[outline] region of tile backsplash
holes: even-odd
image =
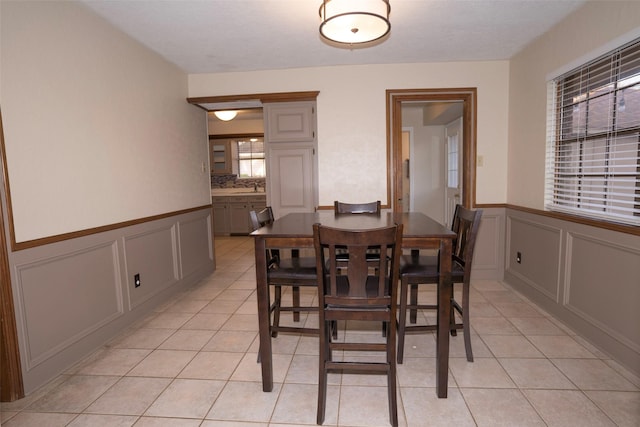
[[[211,176],[211,188],[253,188],[256,183],[258,187],[264,188],[266,184],[266,178],[244,178],[240,179],[234,174],[216,174]]]

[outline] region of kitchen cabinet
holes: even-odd
[[[209,141],[210,149],[210,158],[211,172],[214,174],[232,174],[232,166],[231,145],[228,140],[220,140],[212,139]]]
[[[213,213],[214,234],[225,235],[235,234],[240,235],[248,235],[252,230],[249,218],[249,211],[254,210],[260,210],[266,208],[266,197],[263,193],[258,195],[238,196],[216,196],[212,197]]]
[[[315,114],[315,101],[311,102],[289,102],[277,103],[265,105],[265,140],[270,143],[283,142],[292,143],[311,142],[315,142],[316,119]]]

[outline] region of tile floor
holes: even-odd
[[[260,367],[256,362],[257,332],[253,243],[249,237],[216,238],[217,271],[201,283],[173,299],[80,364],[20,401],[2,404],[1,423],[10,426],[166,426],[243,427],[315,425],[317,391],[317,338],[283,334],[274,340],[274,391],[262,393]],[[400,426],[640,426],[640,380],[635,377],[505,285],[495,281],[475,281],[472,286],[472,334],[475,363],[466,362],[462,334],[452,339],[448,399],[437,399],[435,392],[435,343],[433,335],[407,335],[404,365],[398,365]],[[325,426],[388,426],[385,376],[334,374],[330,378]],[[430,314],[420,321],[434,321]],[[310,314],[308,321],[318,321]]]

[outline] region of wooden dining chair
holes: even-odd
[[[301,257],[298,249],[291,249],[291,256],[283,257],[284,249],[266,248],[267,270],[267,283],[274,288],[274,299],[270,307],[270,314],[273,313],[273,320],[270,325],[271,337],[277,337],[278,332],[319,333],[317,328],[289,326],[280,325],[280,318],[281,312],[293,312],[293,322],[300,322],[300,312],[318,311],[318,307],[313,305],[301,305],[300,287],[317,287],[316,261],[314,257]],[[258,212],[254,211],[249,212],[252,228],[256,230],[266,225],[273,223],[274,219],[272,208],[270,206]],[[283,305],[282,298],[282,286],[291,286],[292,294],[292,302],[291,306]]]
[[[360,203],[349,203],[341,202],[336,200],[334,203],[334,210],[336,214],[381,214],[381,203],[379,200],[374,202]]]
[[[397,427],[396,370],[396,328],[397,286],[399,275],[399,258],[401,249],[402,225],[366,230],[343,230],[315,224],[313,228],[317,267],[320,277],[318,283],[320,340],[319,347],[319,371],[317,423],[323,424],[325,411],[328,372],[335,371],[366,373],[382,373],[387,375],[389,412],[391,424]],[[351,323],[373,322],[386,324],[387,334],[382,338],[376,334],[360,334],[356,340],[350,340],[351,333],[346,333],[338,340],[332,330],[338,321],[345,322],[348,330]],[[337,248],[345,248],[348,252],[348,267],[345,274],[339,274],[336,253]],[[363,360],[351,357],[349,352],[380,352],[385,355],[378,360]],[[370,269],[370,261],[366,256],[367,248],[377,248],[383,256],[378,257],[377,269]]]
[[[457,234],[453,242],[452,255],[452,272],[451,279],[454,285],[457,283],[462,284],[462,300],[461,304],[453,298],[451,302],[452,307],[451,312],[450,329],[451,335],[456,335],[457,329],[463,329],[466,355],[468,361],[473,362],[473,355],[470,338],[469,294],[471,270],[476,239],[482,213],[482,209],[470,210],[457,204],[455,211],[451,230]],[[405,334],[412,332],[432,331],[437,329],[437,325],[407,325],[406,316],[410,311],[410,323],[416,324],[417,310],[437,310],[438,306],[433,304],[418,303],[418,286],[424,284],[437,285],[439,281],[439,260],[438,255],[431,256],[423,255],[417,250],[412,250],[410,255],[402,255],[400,263],[400,301],[398,327],[398,363],[403,363]],[[458,323],[455,317],[457,311],[463,320]],[[411,292],[409,301],[407,295]]]
[[[378,199],[378,201],[362,203],[348,203],[335,200],[334,203],[334,211],[336,215],[361,214],[381,214],[381,203]],[[339,262],[339,267],[342,269],[346,268],[347,255],[344,250],[339,249],[336,254],[337,259]],[[376,263],[380,253],[375,249],[371,249],[367,251],[367,257],[372,261],[372,265]]]

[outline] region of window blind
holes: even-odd
[[[639,226],[640,224],[640,38],[568,73],[548,83],[546,175],[545,192],[545,205],[546,209]]]

